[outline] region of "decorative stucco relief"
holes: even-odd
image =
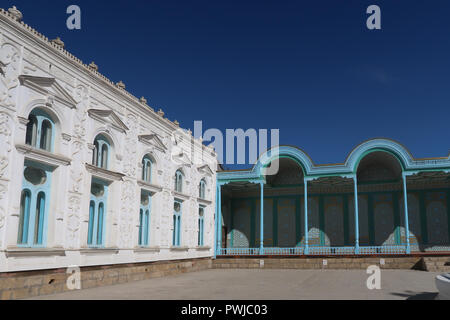
[[[88,91],[86,87],[80,85],[75,88],[72,94],[74,99],[77,103],[77,107],[75,110],[73,130],[71,154],[72,162],[70,169],[70,176],[68,200],[67,231],[67,245],[71,248],[75,248],[79,246],[81,220],[82,216],[81,211],[81,195],[84,191],[83,186],[83,181],[85,176],[84,161],[84,156],[87,151],[85,140],[86,134],[86,123],[87,118],[86,111],[88,103]]]
[[[161,208],[162,208],[161,215],[161,223],[160,227],[161,231],[161,245],[164,246],[168,246],[170,242],[169,241],[170,237],[169,236],[169,230],[173,228],[173,227],[170,223],[169,212],[173,212],[173,198],[168,190],[164,190],[163,192]]]
[[[13,101],[13,89],[19,86],[19,82],[18,78],[19,74],[20,52],[17,47],[10,43],[3,43],[0,48],[0,105],[11,107],[15,107],[15,101]]]
[[[121,204],[122,204],[119,224],[120,242],[120,247],[133,247],[133,238],[134,218],[133,216],[136,198],[135,195],[135,185],[133,181],[127,180],[122,184],[122,191]]]
[[[66,239],[68,248],[75,248],[79,246],[80,228],[81,223],[80,220],[80,209],[81,209],[80,205],[81,201],[80,197],[76,195],[69,196],[69,203],[68,210],[69,208],[67,223],[67,237]]]
[[[138,118],[132,114],[128,114],[127,118],[125,123],[129,130],[127,133],[125,140],[125,144],[124,146],[125,150],[123,156],[124,157],[123,162],[123,173],[130,177],[135,177],[137,172],[136,165],[137,142],[138,140],[137,136],[138,130]]]
[[[9,158],[11,150],[11,134],[10,117],[7,113],[1,112],[0,115],[0,147],[1,145],[0,152],[0,179],[7,179],[6,174],[9,163]]]

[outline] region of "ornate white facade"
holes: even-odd
[[[191,132],[179,128],[178,122],[168,120],[162,111],[156,112],[148,106],[144,98],[138,99],[127,92],[122,82],[115,84],[100,74],[95,64],[86,65],[64,49],[61,39],[51,41],[21,21],[21,15],[14,9],[0,11],[0,272],[137,262],[208,257],[213,256],[214,238],[214,218],[217,159],[213,150],[192,137]],[[93,203],[91,190],[97,181],[106,189],[104,207],[90,210]],[[144,219],[140,217],[141,197],[143,193],[150,196],[148,231],[141,229]],[[180,243],[174,246],[174,202],[181,203]],[[24,188],[29,184],[39,192],[39,183],[47,186],[44,200],[35,195],[24,195]],[[32,175],[41,172],[45,177],[37,182],[24,177],[24,169],[28,167],[36,168]],[[48,117],[51,128],[44,138],[45,127],[37,119],[35,132],[33,115]],[[104,138],[108,146],[107,158],[95,143],[97,137]],[[151,160],[149,179],[143,179],[143,157]],[[199,207],[204,209],[202,244],[199,240]],[[176,171],[182,172],[181,192],[174,191]],[[199,186],[202,179],[206,182],[205,195],[200,199]],[[94,246],[88,238],[92,236],[94,228],[99,241]],[[143,233],[148,234],[148,240],[139,243]],[[46,209],[35,209],[41,200]],[[104,156],[105,166],[100,163],[97,157]],[[28,230],[28,234],[23,230],[26,220]],[[42,142],[36,146],[35,137]]]

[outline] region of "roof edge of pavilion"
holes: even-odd
[[[295,146],[282,145],[273,147],[261,155],[251,169],[243,170],[232,170],[222,171],[217,173],[217,179],[219,183],[224,183],[236,181],[248,181],[256,183],[263,181],[268,172],[268,167],[274,160],[282,158],[289,158],[297,162],[302,168],[305,179],[310,180],[318,179],[324,177],[338,177],[353,178],[357,171],[359,163],[365,156],[373,152],[385,152],[395,157],[401,165],[403,174],[408,175],[415,175],[424,172],[442,171],[446,173],[450,173],[450,154],[446,157],[427,158],[415,159],[407,148],[400,143],[391,139],[383,138],[375,138],[363,142],[356,146],[348,155],[344,163],[330,164],[315,164],[306,152]]]

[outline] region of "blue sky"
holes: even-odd
[[[450,1],[441,0],[423,1],[355,1],[271,1],[161,0],[155,1],[129,0],[125,1],[3,0],[1,7],[6,8],[15,5],[23,12],[25,22],[50,38],[61,37],[69,51],[86,63],[95,61],[101,72],[115,82],[122,80],[130,92],[138,97],[145,96],[154,108],[164,110],[169,119],[179,121],[182,127],[193,129],[193,120],[203,120],[203,128],[231,128],[280,129],[280,143],[295,145],[307,152],[315,163],[342,162],[354,146],[367,139],[377,137],[392,138],[404,144],[415,157],[447,156],[449,151],[450,53]],[[71,4],[78,4],[82,11],[82,30],[72,32],[66,28],[66,7]],[[382,15],[382,30],[371,31],[366,28],[366,8],[372,4],[380,5]]]

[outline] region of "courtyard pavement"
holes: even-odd
[[[409,270],[381,270],[381,289],[368,290],[366,283],[369,276],[365,270],[273,270],[213,269],[211,270],[187,273],[179,275],[109,286],[79,290],[46,296],[36,297],[32,299],[69,300],[85,299],[89,300],[108,299],[165,300],[289,300],[313,299],[435,299],[438,291],[435,285],[435,277],[438,273]]]

